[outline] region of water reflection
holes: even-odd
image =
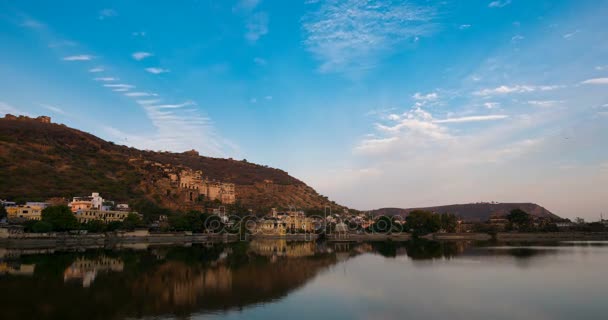
[[[526,266],[536,258],[559,254],[561,248],[586,246],[601,247],[607,243],[582,244],[578,243],[531,245],[524,246],[489,243],[414,241],[409,242],[343,243],[288,242],[282,239],[231,244],[197,244],[179,247],[163,246],[138,246],[85,250],[0,250],[0,319],[79,319],[83,318],[102,319],[114,319],[168,316],[186,316],[212,313],[220,315],[229,310],[242,310],[247,307],[279,301],[336,265],[361,256],[381,256],[387,259],[405,258],[415,266],[469,259],[499,261],[503,259],[515,260],[517,266]]]

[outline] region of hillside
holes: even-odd
[[[507,215],[512,210],[518,208],[536,217],[542,217],[560,219],[560,218],[543,207],[533,203],[472,203],[470,204],[460,204],[421,208],[411,208],[407,209],[395,208],[384,208],[371,211],[376,215],[386,215],[390,216],[397,215],[405,216],[415,210],[425,210],[440,213],[452,213],[462,218],[467,221],[476,222],[480,222],[487,221],[492,215],[503,216]]]
[[[69,197],[99,192],[106,198],[121,201],[129,201],[145,198],[165,208],[189,210],[175,195],[170,196],[158,184],[164,173],[158,170],[159,166],[173,170],[201,170],[206,178],[234,184],[237,201],[247,207],[257,209],[293,206],[304,209],[317,209],[328,205],[338,208],[342,208],[321,195],[301,181],[281,170],[242,161],[205,157],[194,151],[179,153],[144,151],[112,143],[89,134],[63,125],[51,123],[48,117],[33,118],[8,116],[0,119],[0,198],[19,200],[42,200],[54,197]]]

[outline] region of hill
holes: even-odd
[[[391,216],[395,215],[406,216],[411,212],[415,210],[423,210],[441,213],[451,213],[456,215],[467,221],[476,222],[482,222],[486,221],[493,215],[500,216],[504,216],[514,209],[520,209],[536,217],[542,217],[546,218],[561,219],[559,217],[543,207],[533,203],[473,203],[469,204],[460,204],[420,208],[410,208],[406,209],[398,208],[384,208],[371,211],[376,215],[386,215]]]
[[[162,181],[169,181],[168,172],[194,171],[200,170],[207,179],[234,184],[238,204],[248,208],[267,210],[272,207],[284,208],[290,206],[305,209],[320,209],[326,206],[343,208],[321,195],[301,181],[291,176],[285,171],[243,161],[200,156],[196,151],[180,153],[145,151],[112,143],[87,133],[63,125],[51,123],[48,117],[33,118],[8,115],[0,120],[0,198],[19,200],[43,200],[53,197],[67,197],[87,195],[93,192],[100,192],[104,198],[125,201],[146,199],[164,208],[186,210],[196,208],[196,204],[184,203],[182,191],[167,190]]]

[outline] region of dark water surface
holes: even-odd
[[[156,246],[135,245],[130,248],[91,249],[75,251],[49,250],[45,251],[0,249],[0,319],[117,319],[136,318],[159,319],[270,319],[274,318],[309,319],[606,319],[608,315],[608,242],[568,242],[556,244],[506,244],[459,242],[431,242],[343,244],[273,241],[229,244],[197,244],[189,246]]]

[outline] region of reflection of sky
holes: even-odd
[[[461,319],[573,319],[582,317],[588,319],[603,319],[608,309],[606,301],[608,291],[604,276],[608,268],[608,247],[550,247],[536,246],[528,247],[534,254],[528,257],[517,257],[498,251],[510,248],[477,248],[471,254],[467,252],[453,259],[437,259],[421,265],[405,256],[400,256],[395,259],[386,259],[379,255],[365,254],[336,265],[326,272],[319,275],[302,289],[275,303],[247,308],[242,311],[208,317],[256,319],[280,318],[301,319],[329,318],[336,319],[434,319],[438,318]]]

